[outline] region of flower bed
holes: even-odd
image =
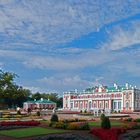
[[[79,114],[81,112],[73,111],[63,111],[61,112],[57,113],[59,114]]]
[[[71,130],[89,130],[89,126],[88,123],[84,122],[73,122],[67,123],[59,121],[60,122],[50,123],[49,127],[50,126],[54,128],[66,129]]]
[[[40,122],[36,121],[16,121],[8,122],[4,121],[0,123],[1,126],[7,126],[18,125],[31,126],[36,126],[40,124]]]
[[[91,130],[91,133],[96,136],[100,138],[102,140],[117,140],[120,133],[121,134],[126,132],[126,129],[122,128],[117,128],[105,129],[99,128],[95,128]]]

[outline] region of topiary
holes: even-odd
[[[17,115],[21,115],[21,111],[19,109],[17,112]]]
[[[87,113],[87,110],[85,108],[84,113]]]
[[[28,108],[27,110],[28,114],[30,114],[32,110],[30,109],[32,108]]]
[[[37,116],[40,116],[40,114],[41,116],[40,111],[38,111],[36,112]]]
[[[101,122],[105,117],[105,114],[103,112],[100,117]]]
[[[110,129],[111,127],[110,121],[108,116],[107,118],[106,115],[101,121],[101,127],[104,129]]]
[[[58,122],[58,117],[56,113],[53,113],[51,117],[51,120],[49,121],[54,122]]]

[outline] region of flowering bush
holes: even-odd
[[[126,132],[126,129],[122,128],[117,128],[105,129],[99,128],[95,128],[91,130],[91,133],[98,137],[102,140],[117,140],[118,139],[118,135]]]
[[[86,121],[86,119],[80,118],[77,118],[73,119],[64,119],[60,121],[67,123],[72,122],[82,122]]]
[[[40,122],[36,121],[16,121],[8,122],[2,121],[0,124],[1,126],[5,126],[18,125],[32,126],[35,126],[40,124]]]
[[[1,116],[4,118],[10,118],[10,115],[6,114],[6,115]]]
[[[53,122],[52,127],[57,128],[65,129],[67,127],[67,123],[65,123],[61,121],[55,123],[54,124]]]
[[[120,120],[124,121],[128,121],[130,122],[134,119],[131,118],[123,118]]]
[[[79,126],[78,123],[69,123],[67,127],[68,130],[77,130]]]
[[[120,126],[125,129],[130,129],[132,127],[127,123],[125,123]]]
[[[50,127],[57,128],[65,129],[72,130],[89,130],[89,126],[88,123],[82,122],[71,122],[67,123],[60,121],[58,122],[50,122],[49,125]]]
[[[137,122],[140,122],[140,118],[138,118],[133,121]]]
[[[59,112],[59,114],[80,114],[80,112],[74,111],[61,111],[63,112]]]
[[[69,123],[66,129],[73,130],[89,130],[89,126],[88,123],[82,122],[71,122],[73,123]]]

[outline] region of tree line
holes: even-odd
[[[38,92],[33,94],[29,89],[26,89],[21,86],[17,85],[14,81],[15,78],[18,77],[15,73],[10,72],[6,72],[2,70],[0,70],[0,103],[2,103],[2,102],[8,106],[8,108],[14,108],[18,106],[21,107],[23,106],[23,102],[27,101],[28,100],[34,100],[34,99],[38,100],[42,98],[44,99],[48,99],[52,101],[56,102],[58,107],[62,107],[62,97],[58,97],[60,96],[56,93],[49,93],[51,94],[45,93],[40,93]]]

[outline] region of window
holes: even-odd
[[[75,103],[75,107],[77,108],[78,107],[78,103],[76,101]]]
[[[117,102],[113,102],[113,109],[117,109]]]
[[[130,108],[129,107],[129,103],[127,101],[126,105],[126,109]]]
[[[71,108],[73,108],[73,103],[71,103]]]
[[[105,108],[108,108],[108,103],[106,101]]]
[[[118,102],[118,109],[121,109],[121,102]]]
[[[102,103],[100,101],[100,108],[102,108]]]
[[[86,109],[87,107],[87,102],[86,104]]]
[[[90,101],[89,103],[89,108],[93,107],[92,106],[92,103]]]
[[[83,107],[83,103],[81,101],[80,106],[81,110]]]
[[[128,91],[126,94],[126,99],[130,98],[129,97]]]
[[[94,108],[96,108],[96,103],[94,103]]]

